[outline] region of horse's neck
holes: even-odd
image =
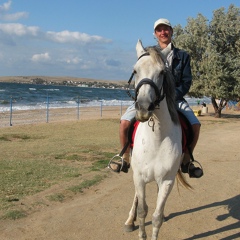
[[[167,127],[167,126],[171,127],[173,123],[172,118],[171,120],[171,115],[170,115],[166,100],[165,98],[160,104],[159,108],[155,109],[154,114],[156,117],[157,121],[158,121],[160,126],[162,126]]]

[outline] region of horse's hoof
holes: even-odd
[[[132,232],[134,229],[134,224],[132,225],[124,225],[124,228],[125,232]]]

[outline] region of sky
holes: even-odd
[[[138,39],[142,40],[144,46],[155,45],[156,41],[153,37],[153,23],[160,18],[168,18],[173,26],[179,24],[185,26],[189,17],[194,18],[200,13],[210,21],[213,15],[213,11],[223,7],[227,10],[230,4],[234,4],[236,8],[240,6],[240,0],[174,0],[168,1],[156,0],[41,0],[0,0],[0,76],[60,76],[108,80],[128,80],[136,60],[136,52],[135,47]]]

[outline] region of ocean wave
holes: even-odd
[[[60,89],[54,88],[55,89],[50,88],[48,89],[41,89],[44,91],[51,91],[49,92],[54,91],[60,91]]]
[[[132,101],[110,100],[93,100],[85,99],[85,101],[78,102],[70,100],[71,101],[56,101],[39,103],[32,105],[34,104],[12,104],[12,109],[13,111],[26,110],[36,110],[50,108],[78,108],[87,107],[116,106],[129,106],[134,102]],[[8,102],[9,106],[5,106],[8,104],[6,104],[3,106],[0,105],[0,112],[6,112],[11,111],[11,107],[9,103]]]
[[[7,83],[3,83],[0,85],[1,89],[0,110],[2,112],[14,110],[29,110],[51,108],[76,108],[81,107],[114,106],[128,106],[133,103],[132,99],[127,95],[126,90],[120,89],[86,88],[75,87],[69,86],[55,86],[45,85],[27,84]],[[201,99],[187,97],[186,99],[190,105],[197,105],[203,102],[210,103],[210,99],[205,97]]]
[[[12,105],[12,110],[33,110],[51,108],[71,108],[86,107],[117,106],[129,106],[134,103],[133,102],[132,100],[128,101],[129,100],[119,100],[115,99],[107,100],[103,99],[101,100],[79,99],[79,101],[77,100],[70,100],[50,101],[46,101],[35,103],[21,104],[17,102],[13,102]],[[190,106],[198,105],[198,103],[201,104],[204,102],[207,104],[211,104],[210,98],[205,97],[200,99],[194,98],[186,98],[186,99]],[[10,102],[8,101],[3,100],[2,102],[1,100],[0,111],[2,112],[6,112],[11,110]]]

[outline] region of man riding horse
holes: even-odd
[[[189,148],[190,152],[186,151],[181,165],[181,169],[183,173],[189,173],[189,177],[198,178],[203,175],[203,171],[200,167],[195,167],[191,160],[192,153],[197,143],[199,137],[200,129],[201,124],[188,104],[184,98],[184,97],[188,92],[191,86],[192,82],[192,78],[190,62],[190,57],[187,52],[184,51],[175,47],[172,42],[173,29],[169,21],[162,18],[157,20],[154,24],[154,35],[157,40],[158,44],[155,46],[160,52],[167,48],[171,50],[167,57],[165,63],[166,68],[170,70],[173,76],[175,81],[176,99],[176,104],[177,110],[183,114],[187,118],[190,123],[192,127],[193,133],[193,140]],[[130,126],[131,121],[135,116],[136,113],[135,104],[134,104],[129,107],[125,113],[121,118],[120,127],[120,142],[123,148],[127,145],[128,139],[128,130]],[[112,164],[111,167],[113,170],[119,172],[120,170],[127,173],[130,166],[129,156],[130,148],[128,147],[123,155],[123,163],[115,164],[117,163]]]

